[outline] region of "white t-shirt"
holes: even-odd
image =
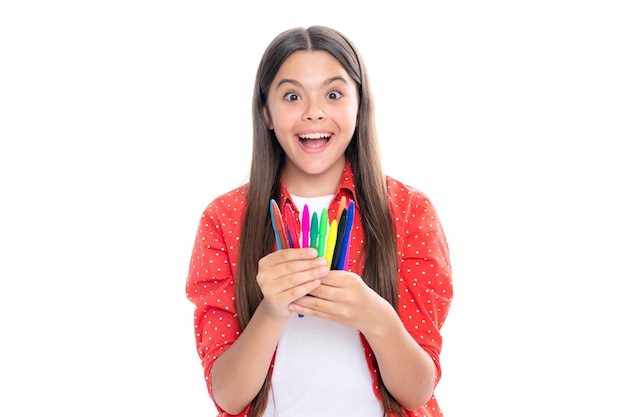
[[[299,317],[294,313],[293,317],[288,321],[279,340],[272,377],[272,382],[264,417],[331,417],[336,416],[381,417],[383,413],[382,405],[375,396],[372,377],[368,367],[358,330],[325,320],[313,317]],[[305,203],[309,206],[310,216],[315,211],[320,216],[323,208],[328,206],[333,196],[327,196],[309,199],[292,196],[300,214]]]

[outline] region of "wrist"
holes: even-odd
[[[378,339],[383,341],[388,339],[389,334],[398,330],[398,326],[403,327],[403,326],[397,313],[393,307],[388,301],[381,297],[378,297],[375,307],[371,309],[372,314],[368,320],[367,327],[361,330],[363,334],[370,342]]]

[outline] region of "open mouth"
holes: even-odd
[[[298,135],[300,142],[305,146],[311,148],[319,148],[325,145],[329,140],[332,135],[331,133],[314,133],[308,134]]]

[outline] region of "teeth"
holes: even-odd
[[[301,139],[327,139],[332,135],[329,133],[311,133],[313,134],[309,134],[299,135],[300,140]]]

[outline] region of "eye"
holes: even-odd
[[[289,92],[284,95],[284,99],[288,101],[296,101],[300,99],[300,97],[298,93],[294,92],[290,91],[292,92]]]
[[[333,90],[326,94],[326,96],[327,98],[333,100],[337,100],[342,97],[343,97],[343,94],[336,90]]]

